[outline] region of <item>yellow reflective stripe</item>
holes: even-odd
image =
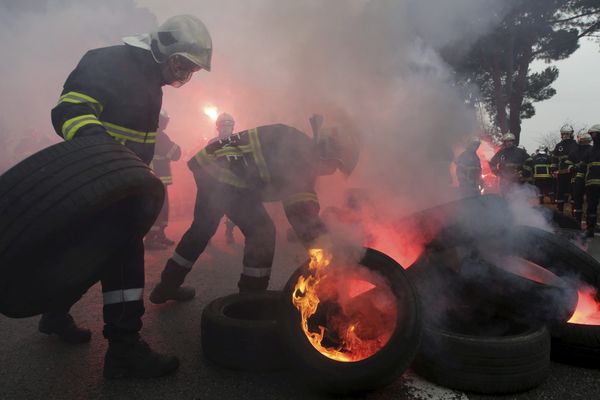
[[[576,178],[583,178],[585,174],[583,172],[579,172],[576,174]]]
[[[242,157],[244,153],[237,148],[227,147],[225,148],[220,149],[216,150],[213,154],[217,158],[225,156],[231,156]]]
[[[586,186],[595,185],[600,185],[600,179],[590,179],[586,180]]]
[[[298,203],[305,202],[314,202],[319,203],[316,193],[310,192],[301,192],[303,193],[298,193],[291,196],[286,199],[283,203],[284,207],[286,208]]]
[[[70,119],[64,122],[61,129],[62,135],[65,140],[71,140],[75,135],[80,128],[86,125],[92,124],[99,125],[103,124],[97,119],[95,115],[91,114],[85,114]]]
[[[600,166],[600,162],[591,162],[587,164],[589,165],[587,166]]]
[[[150,144],[156,142],[156,132],[147,132],[149,133],[134,130],[129,128],[127,128],[114,124],[102,121],[103,124],[107,130],[108,133],[115,138],[123,140],[131,141],[139,143],[146,143]]]
[[[154,154],[153,160],[166,160],[167,158],[165,156],[155,155]]]
[[[529,166],[523,166],[523,169],[526,170],[530,171],[533,169]]]
[[[165,157],[168,159],[171,159],[174,154],[179,148],[180,147],[176,144],[173,144],[171,148],[167,153]]]
[[[195,162],[201,167],[210,175],[215,179],[221,182],[240,188],[248,188],[247,184],[231,171],[216,164],[214,157],[207,154],[206,149],[203,149],[194,156]]]
[[[268,183],[272,180],[265,160],[262,151],[260,141],[258,137],[258,133],[256,128],[253,128],[248,131],[250,141],[250,145],[259,174],[264,183]]]
[[[173,183],[173,179],[172,176],[162,176],[158,178],[164,183],[162,184],[171,184]]]
[[[65,102],[77,104],[88,104],[94,109],[96,116],[100,115],[104,107],[95,99],[89,96],[79,92],[72,91],[67,93],[60,96],[58,104]]]

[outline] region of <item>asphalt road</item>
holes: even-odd
[[[220,231],[197,263],[186,281],[197,288],[197,298],[188,303],[156,306],[146,302],[143,335],[154,348],[178,354],[181,362],[180,370],[172,376],[151,380],[105,381],[102,377],[103,358],[107,344],[102,337],[102,301],[98,284],[91,288],[81,301],[74,306],[72,312],[78,322],[94,331],[90,344],[75,346],[65,344],[37,332],[38,317],[23,319],[10,319],[0,315],[0,399],[217,399],[326,399],[331,397],[310,390],[290,372],[266,373],[239,372],[220,368],[203,358],[200,342],[200,315],[205,305],[214,299],[237,291],[236,283],[241,269],[241,237],[236,230],[237,245],[227,246]],[[369,399],[417,399],[422,400],[445,399],[548,399],[600,399],[600,370],[586,369],[552,363],[550,376],[544,384],[528,392],[507,396],[486,396],[462,393],[439,387],[420,378],[409,370],[387,388],[359,397]],[[280,236],[278,244],[270,289],[280,289],[293,271],[305,258],[303,249],[297,244],[290,243]],[[147,252],[147,288],[154,287],[164,264],[172,251]],[[186,227],[186,221],[175,221],[169,228],[170,235],[177,239]],[[600,239],[595,239],[588,251],[600,256]]]

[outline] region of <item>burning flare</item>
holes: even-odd
[[[218,109],[217,107],[213,106],[205,106],[203,109],[204,114],[210,118],[213,122],[217,120],[219,114]]]
[[[292,294],[292,303],[300,312],[302,329],[312,346],[325,356],[337,361],[348,362],[360,361],[371,356],[380,350],[389,340],[396,326],[397,314],[394,295],[388,287],[373,284],[357,274],[350,268],[337,275],[330,267],[333,255],[322,249],[309,249],[310,260],[308,268],[308,276],[299,276]]]

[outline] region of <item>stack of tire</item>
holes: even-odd
[[[447,213],[446,223],[438,229],[421,256],[407,271],[418,292],[423,305],[425,332],[422,345],[413,364],[413,369],[428,380],[453,389],[487,394],[521,392],[535,387],[547,379],[551,359],[583,365],[600,365],[600,326],[567,323],[577,306],[578,290],[581,285],[600,288],[600,263],[561,234],[532,227],[521,225],[512,219],[508,204],[498,197],[487,195],[462,201],[431,210],[437,216],[443,208]],[[531,269],[517,271],[509,266],[515,261]],[[418,217],[426,218],[427,210]]]
[[[397,313],[397,321],[391,337],[379,351],[367,358],[355,362],[337,361],[319,352],[311,343],[302,329],[300,313],[292,303],[292,295],[299,276],[309,276],[308,262],[299,267],[290,278],[282,291],[247,294],[235,294],[214,300],[204,309],[201,320],[202,345],[204,356],[210,361],[227,368],[251,371],[271,371],[291,367],[302,380],[317,390],[338,394],[369,391],[387,385],[401,375],[411,364],[419,347],[423,329],[420,304],[417,293],[402,267],[385,254],[372,249],[365,249],[360,265],[381,277],[393,294]]]
[[[45,149],[20,162],[0,176],[0,312],[10,317],[26,317],[72,305],[100,278],[107,262],[114,253],[134,239],[143,237],[153,223],[161,209],[164,196],[163,185],[146,164],[127,148],[109,137],[89,137],[60,143]]]

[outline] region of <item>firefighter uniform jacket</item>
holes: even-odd
[[[481,183],[481,174],[482,172],[480,159],[475,150],[469,148],[459,155],[456,161],[456,170],[457,178],[461,187],[472,188],[478,190]]]
[[[587,168],[586,161],[584,160],[588,159],[588,155],[592,150],[592,145],[584,145],[578,144],[574,151],[570,152],[568,159],[571,166],[572,174],[572,183],[576,180],[585,179],[585,175]]]
[[[68,77],[57,105],[52,111],[52,121],[55,131],[66,140],[79,136],[86,136],[98,134],[108,134],[131,149],[147,164],[153,159],[160,109],[162,102],[162,78],[159,64],[155,62],[150,51],[127,45],[118,45],[88,51]]]
[[[553,179],[551,168],[552,156],[548,154],[542,153],[536,153],[529,158],[526,162],[526,164],[530,169],[530,176],[532,181],[543,179]]]
[[[583,161],[587,166],[585,178],[585,186],[588,187],[593,186],[600,187],[600,140],[595,140],[592,149],[584,155]]]
[[[566,174],[570,173],[568,168],[573,165],[569,160],[569,155],[577,149],[577,143],[574,139],[565,139],[558,143],[552,153],[553,157],[552,162],[552,172],[556,171],[560,174]]]
[[[164,131],[158,131],[156,138],[155,153],[150,166],[165,185],[169,185],[173,183],[170,162],[180,160],[181,154],[181,150],[179,146],[172,141]]]
[[[319,161],[314,141],[299,130],[282,124],[274,124],[251,129],[233,134],[229,138],[216,141],[208,145],[187,163],[192,171],[201,169],[221,183],[258,192],[264,201],[282,201],[289,221],[303,243],[308,243],[326,231],[319,217],[319,202],[315,189]]]
[[[519,180],[522,173],[525,162],[529,157],[528,153],[523,149],[516,146],[508,148],[503,148],[496,153],[489,162],[490,166],[492,172],[504,179],[515,181]]]

